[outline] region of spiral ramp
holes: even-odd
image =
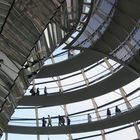
[[[135,130],[136,134],[132,139],[140,138],[139,120],[140,116],[139,95],[139,83],[130,94],[126,89],[128,85],[139,79],[140,73],[140,33],[139,26],[140,4],[139,0],[93,0],[95,1],[86,0],[80,1],[76,0],[66,1],[68,0],[56,1],[50,0],[46,2],[45,0],[39,1],[2,0],[0,3],[1,10],[0,19],[0,29],[1,33],[0,42],[0,92],[1,90],[0,99],[1,110],[0,113],[0,123],[1,133],[5,132],[5,139],[8,139],[8,133],[23,134],[27,134],[37,135],[37,140],[41,140],[41,135],[45,135],[51,139],[51,135],[61,134],[66,136],[65,139],[89,139],[98,136],[103,140],[107,140],[108,133],[118,132],[130,128]],[[57,126],[58,116],[52,115],[53,127],[41,127],[41,118],[37,112],[42,109],[46,110],[51,107],[55,111],[55,106],[59,106],[63,108],[63,117],[69,116],[71,120],[71,125]],[[92,102],[91,109],[83,109],[81,112],[77,110],[73,114],[69,112],[69,104],[78,104],[85,101]],[[16,110],[21,111],[25,109],[32,109],[36,111],[36,117],[23,117],[13,116]],[[115,109],[115,105],[123,109],[119,114],[112,113],[110,117],[106,117],[106,108]],[[31,96],[29,90],[32,88],[40,88],[40,95]],[[107,96],[111,101],[99,106],[98,99]],[[119,94],[120,99],[113,100],[109,95],[114,94]],[[88,113],[92,115],[92,121],[88,122],[87,117]],[[43,94],[44,86],[47,86],[48,95]],[[87,135],[85,136],[74,136],[78,133]],[[90,136],[85,132],[92,132],[95,134]],[[62,53],[58,50],[63,46]],[[33,120],[33,125],[28,125],[28,121],[32,123]],[[14,122],[19,121],[19,126]],[[94,73],[96,69],[100,72]],[[113,132],[108,130],[114,128]],[[82,80],[79,80],[80,76],[82,76]],[[79,115],[82,119],[78,120]],[[21,124],[25,121],[27,124]],[[100,132],[97,135],[96,131]],[[44,63],[52,62],[48,64]]]

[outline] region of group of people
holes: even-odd
[[[34,96],[41,94],[40,93],[39,88],[38,88],[35,90],[33,86],[32,89],[30,91],[31,95]]]
[[[47,127],[45,126],[49,127],[52,127],[52,118],[50,116],[49,114],[46,121],[45,117],[42,118],[42,127]],[[64,126],[65,124],[65,118],[62,116],[58,115],[58,126]],[[66,121],[67,125],[70,125],[71,120],[70,120],[68,116],[66,116]],[[48,121],[47,122],[47,120],[48,120]]]
[[[121,113],[121,111],[118,107],[117,105],[115,108],[115,111],[116,115],[120,113]],[[111,116],[111,112],[109,108],[107,108],[107,117],[110,117]]]
[[[33,86],[32,89],[30,91],[31,95],[34,96],[40,95],[40,91],[38,87],[36,90]],[[44,88],[44,94],[47,95],[48,94],[46,85]]]
[[[48,124],[44,116],[42,119],[42,127],[46,127],[46,125],[47,123],[47,127],[52,127],[52,121],[50,115],[49,114],[47,120],[48,118]]]
[[[115,113],[116,115],[120,113],[121,113],[121,111],[118,107],[117,105],[115,108]],[[92,118],[90,114],[87,114],[87,117],[88,123],[91,122],[92,122]],[[107,108],[107,117],[110,117],[111,116],[111,112],[109,108]]]
[[[64,126],[65,124],[65,119],[66,121],[66,125],[70,125],[71,123],[71,121],[67,115],[66,117],[58,115],[58,126]],[[43,116],[42,121],[42,127],[46,127],[46,123],[47,125],[47,127],[52,127],[52,120],[50,116],[49,114],[47,118],[48,120],[47,122],[46,120]],[[87,117],[88,123],[92,122],[92,116],[89,114],[87,114]],[[121,113],[121,111],[118,107],[117,105],[115,108],[115,111],[116,115],[120,113]],[[110,117],[111,116],[111,112],[109,108],[107,108],[107,117]]]
[[[31,95],[34,96],[40,95],[40,89],[39,88],[35,89],[35,87],[31,87],[33,88],[30,90]],[[46,85],[44,88],[44,95],[47,95],[48,94]],[[62,90],[60,88],[58,92],[61,94],[62,92]]]
[[[61,126],[65,125],[65,118],[62,116],[58,115],[58,125]],[[70,120],[68,116],[66,116],[66,121],[67,125],[70,125],[71,120]]]

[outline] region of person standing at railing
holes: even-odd
[[[92,120],[92,118],[90,114],[87,115],[88,121],[89,124]]]
[[[36,95],[39,95],[40,93],[39,88],[37,88]]]
[[[107,108],[107,117],[110,117],[111,116],[111,112],[109,108]]]
[[[65,119],[62,115],[61,118],[62,125],[65,125]]]
[[[45,85],[44,90],[44,94],[47,95],[48,94],[47,91],[47,87]]]
[[[59,114],[58,116],[58,126],[61,126],[62,122],[61,116]]]
[[[44,117],[42,119],[42,127],[46,127],[46,121]]]
[[[68,116],[66,117],[67,125],[70,125],[71,120],[70,119]]]
[[[65,120],[63,116],[58,115],[58,126],[66,125],[65,124]]]
[[[50,115],[48,115],[48,125],[46,126],[50,127],[48,126],[52,127],[52,121]]]
[[[120,113],[121,113],[121,111],[118,107],[117,105],[115,108],[115,111],[116,115]]]
[[[30,92],[32,96],[35,96],[35,90],[33,86],[31,90],[30,91]]]

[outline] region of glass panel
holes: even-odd
[[[117,131],[113,133],[109,134],[106,135],[107,140],[111,140],[115,138],[118,139],[132,140],[136,138],[137,138],[136,131],[135,133],[134,127],[131,127],[126,129],[118,131]]]

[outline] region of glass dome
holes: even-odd
[[[5,26],[1,23],[1,35],[2,33],[0,56],[0,72],[1,76],[0,81],[1,101],[0,126],[2,135],[1,140],[27,139],[34,140],[94,140],[111,140],[118,139],[135,140],[140,139],[140,117],[139,113],[140,107],[140,69],[139,65],[140,31],[139,27],[140,3],[138,0],[133,1],[127,0],[122,1],[116,0],[85,0],[81,1],[75,0],[62,0],[36,1],[7,1],[5,0],[0,2],[0,10],[5,10]],[[8,43],[9,49],[4,50],[4,43]],[[29,31],[30,27],[33,30]],[[0,13],[0,20],[2,18]]]

